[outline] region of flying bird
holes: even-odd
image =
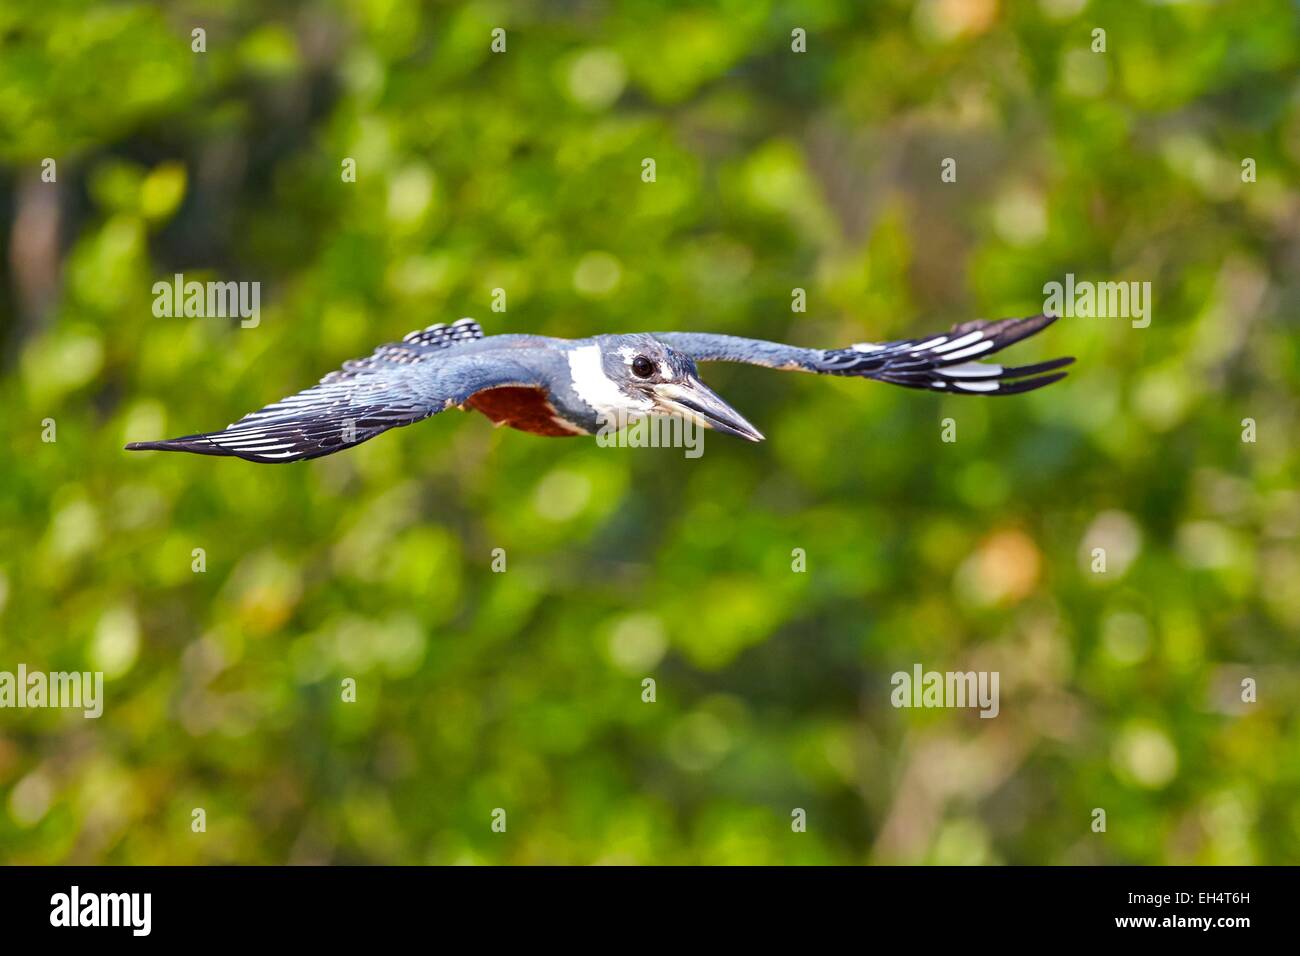
[[[497,424],[544,436],[592,435],[605,427],[650,415],[678,415],[711,429],[757,443],[765,436],[699,379],[696,362],[737,362],[774,369],[873,379],[913,388],[960,394],[1004,395],[1028,392],[1060,380],[1070,357],[1015,368],[979,361],[1049,326],[1056,318],[1042,314],[1026,318],[968,322],[927,338],[816,349],[720,334],[686,332],[610,334],[572,340],[524,334],[486,335],[470,317],[414,331],[398,342],[381,345],[371,356],[347,362],[312,387],[267,406],[218,431],[126,445],[127,450],[180,451],[238,458],[259,463],[282,463],[322,457],[365,442],[390,428],[408,425],[454,407],[478,411]]]

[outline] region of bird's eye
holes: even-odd
[[[636,356],[633,360],[631,365],[633,373],[639,378],[643,379],[648,378],[653,374],[655,367],[653,362],[645,356]]]

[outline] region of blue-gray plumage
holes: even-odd
[[[370,356],[346,362],[315,386],[251,413],[223,430],[161,441],[133,442],[126,449],[184,451],[272,463],[312,459],[357,445],[391,428],[410,424],[455,406],[480,411],[497,424],[547,436],[586,435],[648,415],[682,415],[706,427],[753,441],[764,440],[758,430],[699,380],[695,362],[723,361],[824,374],[870,378],[910,387],[957,393],[1001,395],[1030,391],[1061,379],[1072,357],[1014,368],[977,361],[1045,328],[1055,317],[1039,315],[1028,318],[969,322],[929,338],[853,345],[848,348],[821,350],[724,335],[679,332],[601,335],[576,341],[515,333],[485,337],[477,322],[468,318],[410,333],[402,341],[381,346]]]

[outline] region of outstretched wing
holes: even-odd
[[[1026,318],[995,321],[976,320],[955,326],[951,331],[926,338],[880,343],[862,343],[839,349],[809,349],[760,340],[701,333],[655,333],[655,337],[690,356],[693,360],[738,362],[785,370],[871,378],[908,387],[947,391],[1003,395],[1031,391],[1064,378],[1066,373],[1048,374],[1073,362],[1072,356],[1015,368],[978,360],[1038,332],[1056,320],[1054,316],[1038,315]]]
[[[317,458],[360,444],[393,427],[409,425],[463,402],[479,391],[509,384],[531,384],[531,374],[507,357],[493,351],[459,355],[449,349],[458,342],[482,338],[482,330],[472,320],[464,319],[450,325],[436,325],[407,335],[401,342],[382,345],[369,357],[346,362],[340,370],[328,374],[317,385],[251,413],[223,430],[152,442],[132,442],[127,450],[162,450],[235,457],[261,463],[281,463]]]

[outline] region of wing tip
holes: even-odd
[[[1004,368],[998,379],[1014,379],[1027,377],[1057,370],[1069,366],[1075,362],[1075,356],[1066,356],[1034,364]]]
[[[184,445],[185,439],[172,439],[170,440],[128,442],[124,447],[125,451],[164,451],[187,450]]]
[[[1043,312],[1018,318],[988,319],[975,319],[954,325],[949,331],[949,335],[960,335],[975,331],[984,331],[987,337],[996,341],[1004,341],[1007,345],[1036,333],[1056,322],[1061,316]]]
[[[123,447],[126,451],[152,451],[185,452],[212,456],[231,457],[239,457],[233,452],[224,448],[209,440],[208,436],[200,434],[165,440],[130,442]]]
[[[1021,394],[1033,391],[1051,385],[1068,377],[1068,372],[1056,372],[1056,373],[1011,381],[1008,385],[997,390],[986,393],[991,396]]]

